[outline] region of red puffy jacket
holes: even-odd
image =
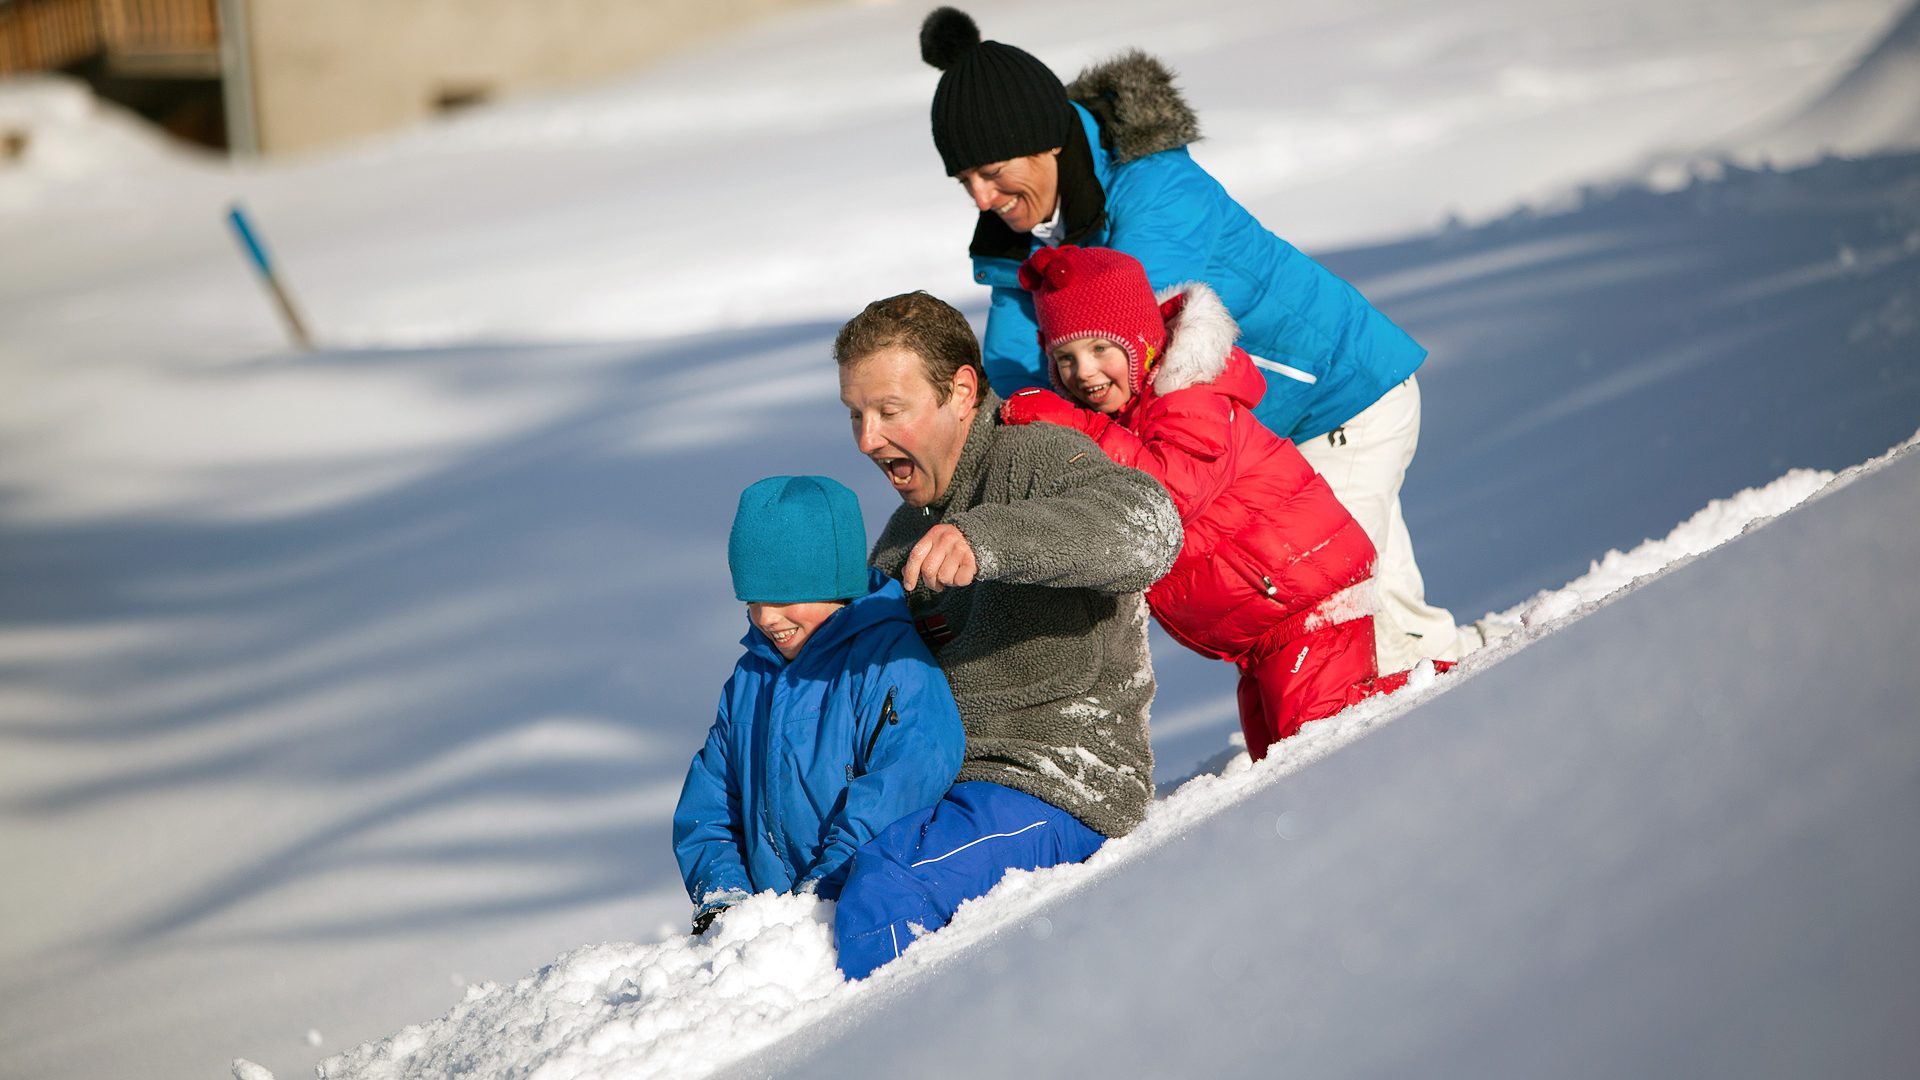
[[[1204,655],[1231,660],[1316,627],[1368,614],[1375,550],[1365,532],[1294,446],[1259,423],[1250,411],[1266,390],[1266,381],[1235,342],[1238,329],[1219,298],[1204,284],[1186,284],[1163,304],[1169,332],[1165,354],[1144,378],[1145,385],[1110,423],[1090,422],[1090,433],[1113,461],[1149,472],[1168,489],[1184,523],[1184,545],[1171,571],[1146,594],[1150,608],[1173,637]]]

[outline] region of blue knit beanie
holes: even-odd
[[[815,476],[775,476],[754,483],[742,493],[729,538],[728,561],[736,597],[745,602],[790,603],[851,599],[869,592],[864,524],[856,494],[830,478]]]

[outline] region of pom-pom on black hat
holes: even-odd
[[[921,26],[920,41],[922,60],[943,71],[931,105],[932,134],[949,176],[985,164],[1041,153],[1066,145],[1077,117],[1062,84],[1050,69],[1024,50],[994,41],[982,41],[977,25],[968,15],[950,6],[931,11]]]

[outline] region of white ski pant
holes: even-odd
[[[1402,513],[1400,491],[1417,446],[1422,411],[1417,381],[1411,377],[1334,431],[1296,444],[1304,457],[1325,479],[1374,544],[1378,553],[1374,581],[1379,606],[1375,618],[1378,669],[1382,674],[1406,670],[1423,658],[1455,660],[1482,644],[1481,634],[1473,627],[1458,628],[1450,612],[1426,603],[1423,582]]]

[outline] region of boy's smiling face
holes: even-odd
[[[785,659],[792,661],[821,624],[844,606],[845,601],[810,601],[784,604],[749,602],[747,606],[750,622],[766,636]]]
[[[1124,348],[1109,339],[1100,337],[1084,337],[1058,343],[1051,352],[1060,383],[1082,404],[1102,414],[1118,413],[1131,397],[1130,359]]]

